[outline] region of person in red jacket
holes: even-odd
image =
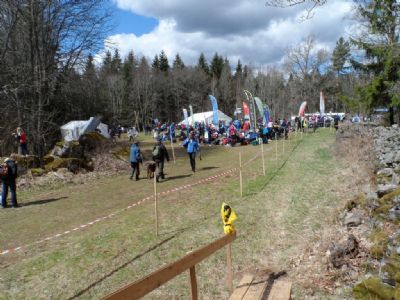
[[[18,127],[16,131],[18,132],[15,135],[17,139],[18,143],[18,154],[21,155],[28,155],[27,141],[27,137],[25,132],[24,131],[21,127]]]

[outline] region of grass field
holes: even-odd
[[[170,163],[166,165],[167,180],[157,185],[159,193],[209,177],[239,166],[238,157],[241,150],[244,164],[244,198],[240,199],[238,171],[211,181],[164,195],[159,195],[159,236],[155,236],[154,205],[151,199],[125,211],[127,206],[153,194],[153,182],[144,178],[137,182],[128,179],[129,174],[111,177],[102,177],[87,184],[63,186],[48,191],[28,192],[19,193],[20,209],[0,211],[0,250],[26,245],[22,250],[0,257],[1,270],[0,281],[0,299],[97,299],[183,256],[188,252],[208,243],[221,236],[223,232],[219,211],[222,202],[228,202],[234,209],[239,217],[236,223],[238,238],[233,244],[233,260],[236,285],[244,271],[265,268],[288,271],[290,277],[291,259],[305,249],[308,244],[319,240],[319,229],[330,225],[331,218],[322,216],[331,216],[340,202],[333,190],[340,188],[340,183],[334,176],[340,172],[341,164],[332,154],[335,138],[333,132],[322,129],[312,134],[289,141],[278,141],[278,162],[275,161],[275,142],[264,146],[267,175],[263,177],[259,146],[233,147],[202,147],[202,161],[197,160],[197,173],[191,174],[188,159],[182,151],[178,151],[176,164]],[[225,299],[229,296],[224,284],[225,251],[221,250],[196,266],[200,299]],[[147,299],[189,299],[189,294],[187,274],[183,274],[148,295]],[[115,213],[113,217],[42,243],[34,243],[110,214]],[[294,281],[294,295],[302,295],[302,288]],[[323,297],[329,297],[322,291],[315,291]]]

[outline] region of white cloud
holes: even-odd
[[[162,50],[165,50],[171,62],[178,52],[186,64],[195,64],[202,51],[210,61],[215,52],[228,57],[233,65],[238,58],[244,63],[259,66],[281,62],[286,48],[297,44],[308,35],[314,35],[319,46],[332,49],[340,36],[346,36],[346,29],[350,24],[349,18],[345,18],[351,10],[351,2],[340,0],[329,2],[325,5],[316,9],[313,19],[301,21],[301,17],[304,13],[304,7],[299,6],[291,8],[279,9],[264,6],[265,0],[240,0],[235,1],[227,0],[166,0],[162,1],[150,0],[114,0],[118,7],[132,11],[138,14],[154,17],[159,20],[159,25],[151,32],[138,37],[134,34],[119,34],[108,37],[110,41],[125,55],[132,50],[137,54],[152,58]]]

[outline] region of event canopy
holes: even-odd
[[[209,112],[205,112],[197,113],[193,114],[194,122],[198,122],[199,123],[203,122],[206,124],[211,124],[213,120],[213,111],[207,111]],[[229,123],[232,122],[232,118],[231,118],[219,110],[218,111],[218,117],[219,121],[221,121],[225,123]],[[190,126],[192,121],[192,120],[191,116],[188,116],[188,122]],[[185,120],[184,120],[180,122],[180,124],[185,122]]]
[[[100,122],[99,118],[91,118],[86,121],[71,121],[64,125],[60,127],[61,133],[63,140],[68,141],[78,140],[81,135],[88,132],[98,131],[102,135],[107,138],[111,138],[108,132],[108,126]]]

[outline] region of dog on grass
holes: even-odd
[[[154,174],[156,170],[156,163],[153,161],[146,161],[144,164],[147,170],[147,178],[150,179],[154,178]]]

